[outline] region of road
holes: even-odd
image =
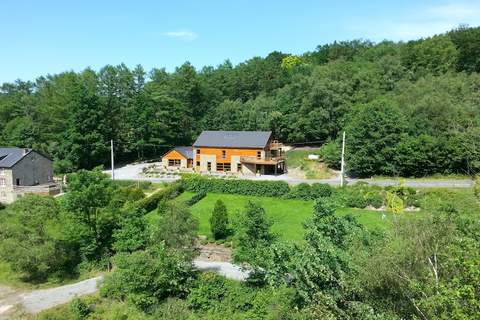
[[[435,188],[469,188],[473,187],[474,183],[471,179],[405,179],[404,181],[406,186],[412,187]],[[150,163],[139,163],[137,164],[130,164],[115,169],[115,175],[116,179],[125,180],[136,180],[156,182],[171,182],[180,178],[148,178],[141,175],[143,168],[152,164]],[[275,176],[266,175],[258,176],[242,176],[241,179],[258,180],[264,180],[285,181],[290,184],[294,185],[302,183],[324,183],[336,186],[340,186],[340,180],[338,177],[331,179],[303,179],[290,176],[286,174]],[[384,186],[399,185],[399,179],[357,179],[347,178],[346,180],[348,184],[354,184],[360,182],[364,182],[371,185]],[[106,173],[110,173],[110,171],[105,171]]]
[[[55,306],[67,303],[76,297],[92,294],[98,290],[98,285],[102,280],[104,276],[100,276],[71,284],[54,288],[35,290],[27,292],[17,291],[7,287],[0,286],[0,320],[9,319],[12,313],[19,309],[31,314],[35,314]],[[240,267],[227,262],[215,262],[199,260],[195,260],[194,264],[196,268],[202,271],[212,271],[233,280],[242,281],[248,277],[248,271],[244,271]]]

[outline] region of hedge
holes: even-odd
[[[205,190],[202,190],[192,196],[189,200],[185,201],[185,205],[190,206],[192,206],[201,200],[206,197],[207,193]]]
[[[326,184],[315,183],[311,185],[305,183],[301,183],[291,188],[291,191],[284,197],[293,199],[312,200],[320,198],[330,197],[332,193],[332,188],[330,185]]]
[[[143,190],[147,190],[151,188],[152,184],[150,181],[146,181],[128,180],[113,180],[112,183],[117,186],[122,187],[138,187],[138,188]]]
[[[148,212],[152,211],[156,209],[160,201],[173,199],[183,192],[183,188],[182,184],[178,183],[172,183],[171,185],[163,189],[158,191],[150,196],[140,200],[135,203],[138,209],[142,209]]]
[[[288,183],[281,181],[256,181],[252,180],[230,179],[207,178],[207,177],[189,175],[182,178],[181,182],[185,190],[193,192],[199,192],[201,191],[217,193],[236,194],[255,196],[278,197],[288,194],[290,190]]]

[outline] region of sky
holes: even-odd
[[[18,80],[33,80],[41,75],[53,74],[71,70],[80,71],[88,67],[97,70],[108,64],[114,65],[124,63],[131,68],[140,63],[146,70],[165,67],[169,72],[188,61],[198,68],[208,65],[216,66],[227,59],[236,64],[256,56],[264,56],[275,50],[287,53],[298,54],[314,50],[318,45],[340,40],[367,39],[375,41],[390,40],[403,41],[429,36],[447,31],[461,24],[480,26],[480,0],[443,0],[433,1],[411,0],[336,0],[332,1],[314,0],[142,0],[95,0],[57,0],[0,0],[0,83]]]

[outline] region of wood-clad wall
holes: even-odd
[[[194,148],[195,156],[196,161],[200,161],[200,156],[197,152],[197,150],[200,150],[200,154],[209,155],[215,155],[217,163],[227,162],[231,162],[231,156],[242,156],[257,157],[257,151],[263,151],[263,149],[245,149],[223,148]],[[225,158],[222,158],[222,151],[226,152]]]

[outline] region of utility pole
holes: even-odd
[[[112,180],[115,180],[114,162],[114,147],[113,138],[111,141],[111,174]]]
[[[344,159],[345,147],[345,130],[343,133],[342,146],[341,163],[341,171],[340,182],[340,186],[343,187],[344,183],[344,177],[345,163]]]

